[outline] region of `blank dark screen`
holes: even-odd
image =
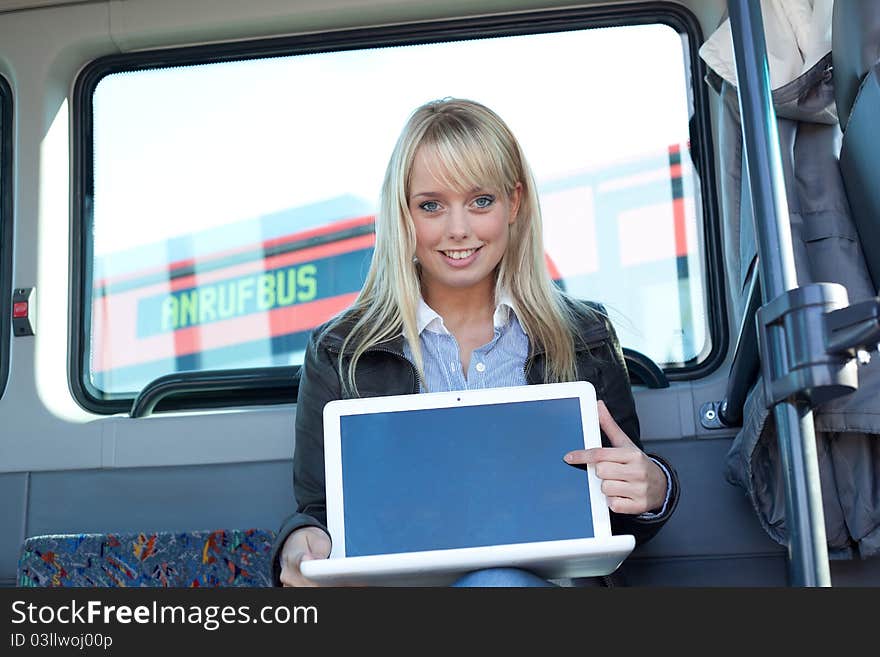
[[[352,556],[593,537],[594,533],[586,472],[566,464],[561,458],[567,451],[584,448],[579,398],[570,398],[436,409],[389,412],[344,416],[340,419],[346,556]]]

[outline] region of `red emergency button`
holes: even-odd
[[[28,302],[17,302],[13,304],[13,319],[26,318],[28,315]]]

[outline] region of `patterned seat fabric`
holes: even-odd
[[[25,539],[18,566],[18,587],[272,587],[270,560],[274,531],[249,529],[180,532],[42,535]]]

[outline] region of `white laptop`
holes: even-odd
[[[612,536],[606,500],[592,466],[585,471],[566,464],[562,458],[567,451],[601,446],[595,391],[590,383],[578,382],[332,401],[324,409],[327,520],[333,547],[328,559],[302,562],[302,572],[308,578],[327,585],[447,585],[469,571],[490,567],[522,567],[548,579],[602,575],[612,573],[634,549],[633,535]]]

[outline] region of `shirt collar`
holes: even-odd
[[[419,336],[425,330],[435,333],[449,334],[442,317],[427,304],[420,295],[417,311],[417,328]],[[503,328],[509,323],[511,312],[515,317],[517,313],[511,296],[504,291],[500,296],[493,315],[493,324],[495,328]]]

